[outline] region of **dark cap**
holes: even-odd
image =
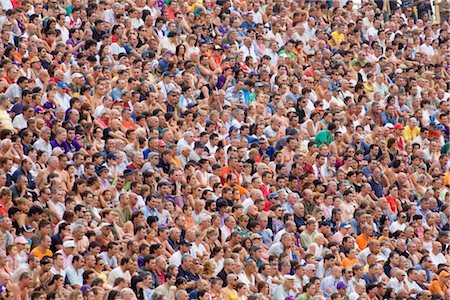
[[[31,227],[33,226],[28,225],[24,225],[22,228],[24,232],[30,233],[35,231],[35,228]]]
[[[195,142],[194,147],[195,148],[204,148],[205,146],[203,143],[199,142]]]
[[[107,167],[102,165],[102,166],[99,167],[96,172],[98,176],[99,174],[100,176],[101,172],[106,171],[108,171],[108,168]]]
[[[52,262],[50,258],[51,257],[45,256],[41,259],[40,264],[40,265],[44,265],[49,264]]]
[[[111,153],[107,154],[107,159],[115,159],[113,160],[117,159],[117,155],[114,153]]]
[[[158,187],[165,186],[172,186],[172,184],[167,180],[162,180],[158,183]]]
[[[125,176],[134,175],[136,172],[136,170],[125,169],[123,172],[124,177]]]
[[[183,240],[180,241],[180,246],[192,246],[192,244],[187,241],[183,239]]]

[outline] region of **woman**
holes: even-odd
[[[234,229],[234,231],[236,231],[241,234],[242,239],[244,239],[248,237],[250,233],[250,232],[247,228],[248,223],[249,221],[249,217],[245,214],[241,214],[237,219],[237,223]]]
[[[391,185],[388,189],[388,195],[385,197],[389,204],[389,207],[392,214],[397,214],[398,210],[402,209],[399,201],[398,198],[398,190],[399,190],[397,185]]]
[[[140,276],[133,276],[131,279],[131,284],[130,286],[134,293],[135,293],[136,297],[137,300],[147,300],[145,296],[144,290],[143,290],[145,286],[144,285],[144,281],[142,277]]]
[[[80,51],[81,47],[83,47],[85,43],[85,42],[81,40],[80,30],[77,28],[71,28],[69,31],[69,38],[66,43],[69,50],[73,55],[77,55]]]
[[[385,273],[388,277],[391,277],[391,270],[394,268],[398,268],[399,266],[400,256],[398,252],[394,251],[392,251],[389,256],[388,260],[384,263],[383,269]]]
[[[314,138],[316,135],[318,133],[324,129],[325,129],[325,126],[323,122],[321,122],[322,117],[321,113],[317,111],[313,111],[309,120],[302,124],[302,128],[306,129],[310,138]]]
[[[56,293],[61,299],[63,299],[64,293],[66,290],[64,286],[64,277],[61,275],[58,274],[54,275],[50,282],[48,286],[49,287],[49,291]],[[73,298],[70,298],[72,299],[79,300],[78,295],[76,295],[72,296],[72,294],[70,294],[69,299],[71,295]],[[80,293],[79,295],[82,296],[81,293],[82,292],[78,291]]]
[[[221,246],[214,246],[212,250],[211,249],[211,253],[210,257],[211,257],[210,261],[214,266],[214,276],[218,276],[216,275],[223,269],[224,257],[224,252]]]
[[[282,220],[283,216],[283,212],[284,210],[280,204],[274,204],[270,209],[272,213],[272,217],[269,217],[269,223],[273,233],[275,234],[279,231],[284,228],[284,223]]]

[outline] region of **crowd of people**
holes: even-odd
[[[450,1],[437,1],[267,0],[97,0],[0,0],[0,300],[35,300],[357,300],[450,299],[450,156]]]

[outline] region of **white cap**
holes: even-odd
[[[294,276],[290,275],[285,275],[282,277],[286,280],[293,280],[296,278]]]
[[[63,244],[63,248],[69,248],[73,247],[74,248],[76,246],[74,241],[72,240],[67,240],[69,241],[65,241]]]

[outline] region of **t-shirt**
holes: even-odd
[[[40,260],[45,256],[47,256],[52,257],[53,255],[52,251],[49,249],[48,249],[44,252],[41,251],[39,247],[37,247],[33,249],[30,254],[37,256],[39,259]]]

